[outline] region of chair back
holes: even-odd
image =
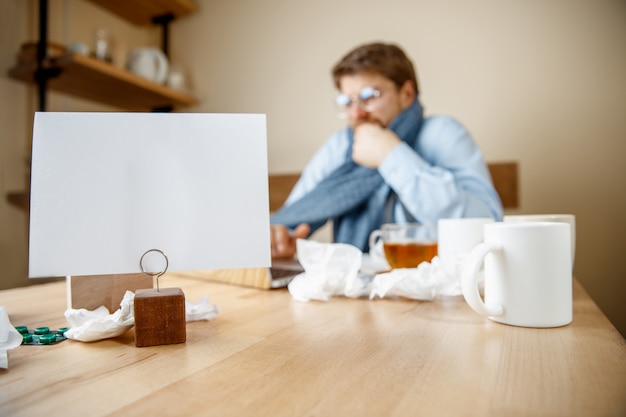
[[[502,202],[504,209],[519,208],[518,166],[518,162],[492,162],[487,164],[495,188]],[[283,204],[287,198],[291,190],[300,177],[300,173],[287,173],[283,174],[269,174],[269,193],[270,211],[273,212],[279,209]]]

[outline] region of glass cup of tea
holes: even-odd
[[[412,223],[408,224],[382,224],[381,229],[375,230],[371,233],[369,238],[370,254],[376,257],[384,257],[391,268],[414,268],[423,262],[431,262],[438,252],[437,229],[437,225],[427,224],[419,224]]]

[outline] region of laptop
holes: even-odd
[[[268,278],[270,281],[270,288],[281,288],[285,287],[298,275],[304,271],[304,270],[300,263],[295,259],[272,260],[272,265],[268,268]]]
[[[285,287],[298,275],[305,271],[297,259],[272,260],[271,267],[202,271],[191,271],[177,272],[177,274],[188,277],[206,279],[231,284],[266,289],[276,289]],[[383,260],[374,259],[368,254],[363,254],[362,263],[358,276],[366,282],[371,282],[377,273],[385,272],[389,270],[388,264]]]
[[[195,271],[187,271],[177,272],[177,274],[185,277],[205,279],[231,284],[266,289],[276,289],[286,287],[296,276],[305,271],[296,259],[286,259],[284,260],[272,260],[272,265],[269,267],[249,268]]]

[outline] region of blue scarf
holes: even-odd
[[[308,223],[314,231],[324,224],[328,219],[332,219],[334,224],[334,241],[351,244],[367,252],[369,234],[375,229],[379,228],[383,220],[383,208],[370,198],[384,182],[377,170],[358,165],[351,159],[351,145],[345,162],[323,180],[310,192],[291,204],[283,207],[273,215],[270,221],[273,224],[282,224],[292,229],[301,223]],[[422,120],[423,110],[417,98],[411,106],[400,113],[388,126],[402,140],[414,149]],[[353,130],[348,128],[349,141],[353,144]]]

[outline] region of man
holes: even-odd
[[[348,120],[350,126],[335,133],[314,156],[306,167],[283,207],[271,217],[272,258],[292,257],[295,253],[295,243],[298,238],[305,238],[329,220],[333,220],[335,242],[350,243],[364,251],[368,251],[368,235],[385,222],[435,224],[439,218],[489,217],[499,220],[502,215],[502,206],[480,151],[464,127],[452,118],[445,116],[423,117],[418,85],[413,65],[401,49],[392,44],[374,43],[357,47],[340,60],[332,70],[334,82],[340,93],[336,102]]]

